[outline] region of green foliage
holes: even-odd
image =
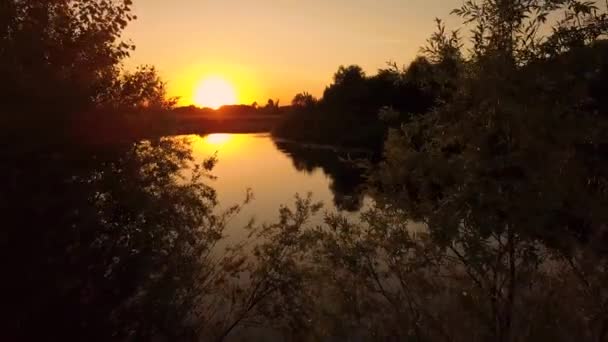
[[[258,263],[254,272],[265,280],[261,283],[254,276],[256,286],[267,290],[265,299],[249,311],[251,321],[243,320],[244,326],[254,323],[282,331],[283,336],[307,340],[340,339],[436,341],[462,341],[601,340],[605,337],[606,317],[606,257],[594,252],[591,244],[573,244],[574,248],[568,253],[548,246],[544,240],[531,238],[510,228],[502,232],[487,233],[474,226],[459,226],[449,243],[439,241],[426,225],[412,221],[407,212],[392,205],[378,205],[363,213],[357,222],[329,212],[321,226],[308,223],[320,208],[309,198],[305,200],[297,198],[294,209],[282,208],[279,222],[256,230],[260,243],[254,250]]]
[[[456,13],[477,25],[472,32],[474,43],[473,53],[463,64],[464,70],[457,79],[456,91],[442,106],[390,133],[385,149],[386,163],[377,176],[382,190],[410,211],[415,218],[426,221],[434,230],[443,234],[462,225],[472,225],[488,231],[501,231],[507,227],[517,227],[530,234],[548,234],[566,229],[581,233],[598,228],[605,219],[600,208],[605,205],[604,178],[597,173],[605,143],[605,127],[602,98],[591,91],[594,83],[603,82],[606,53],[605,44],[598,41],[586,47],[571,49],[552,58],[527,46],[527,36],[520,35],[530,12],[537,12],[535,1],[523,7],[506,2],[485,1],[482,5],[468,3]],[[544,38],[538,35],[535,40],[552,41],[554,35]],[[589,215],[582,212],[583,208],[598,208]],[[441,49],[428,49],[432,53],[442,54]],[[603,16],[595,13],[593,19],[602,20]],[[566,24],[559,22],[554,33]],[[526,49],[530,54],[523,56],[520,49]],[[592,32],[597,24],[589,24]],[[552,11],[562,9],[556,4]],[[492,28],[479,29],[487,24]],[[435,36],[435,40],[446,41]]]
[[[425,50],[436,67],[420,58],[408,76],[422,84],[434,84],[424,79],[431,69],[437,73],[433,81],[442,96],[433,110],[409,120],[390,132],[385,145],[385,161],[373,176],[380,216],[358,228],[343,224],[336,231],[347,235],[338,239],[329,250],[335,253],[347,251],[340,259],[350,263],[334,266],[348,268],[351,278],[371,280],[366,290],[414,311],[395,322],[393,329],[403,324],[411,330],[398,332],[399,336],[414,336],[416,340],[485,340],[574,339],[601,340],[606,338],[606,292],[598,289],[605,285],[604,252],[607,201],[605,159],[607,129],[605,100],[597,91],[605,83],[607,52],[605,42],[598,39],[606,35],[606,15],[592,4],[573,1],[489,1],[470,2],[454,12],[471,25],[471,53],[463,53],[458,35],[447,33],[441,24]],[[419,241],[411,238],[386,246],[399,222],[381,220],[383,216],[393,214],[420,223],[428,232],[428,238]],[[403,271],[415,272],[416,268],[408,264],[393,265],[402,251],[409,257],[416,256],[420,248],[430,254],[412,259],[423,263],[423,274],[416,274],[415,280],[427,279],[423,288],[401,279]],[[566,19],[555,22],[553,30],[545,36],[547,18],[563,13]],[[455,311],[438,310],[437,303],[447,310],[461,309],[457,327],[450,325]],[[573,308],[588,318],[581,320],[566,313]],[[394,313],[373,322],[389,322],[404,310]],[[564,298],[557,307],[551,307],[556,298]],[[583,266],[585,258],[598,267]],[[368,240],[369,235],[380,234],[379,240]],[[365,268],[365,258],[372,260]],[[377,331],[391,330],[385,326]]]

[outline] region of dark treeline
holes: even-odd
[[[302,93],[294,98],[292,111],[275,134],[298,140],[382,150],[382,158],[364,173],[350,171],[337,153],[321,156],[291,142],[277,141],[277,146],[291,157],[297,168],[308,170],[321,166],[332,179],[338,207],[358,209],[363,186],[375,202],[354,221],[340,214],[324,213],[322,222],[312,220],[323,208],[310,197],[296,197],[295,206],[280,207],[278,222],[243,226],[249,233],[247,240],[228,244],[226,226],[242,204],[219,212],[216,191],[208,185],[216,159],[195,163],[188,140],[174,137],[141,139],[151,131],[164,132],[176,117],[175,101],[166,97],[164,85],[151,66],[127,72],[120,66],[133,47],[121,41],[121,33],[133,16],[130,0],[8,0],[0,3],[0,69],[1,123],[0,206],[3,216],[0,246],[3,275],[1,292],[4,312],[0,336],[5,341],[210,341],[282,338],[292,340],[520,341],[606,341],[608,337],[608,92],[608,10],[598,4],[569,0],[494,0],[466,1],[453,13],[464,21],[468,42],[439,25],[419,58],[403,71],[393,67],[367,78],[359,67],[342,67],[320,101]]]
[[[340,66],[333,79],[333,83],[326,88],[322,98],[318,99],[305,92],[296,95],[292,101],[291,109],[273,131],[275,136],[306,142],[364,148],[379,152],[382,148],[388,129],[416,116],[429,111],[436,104],[440,97],[449,92],[458,70],[452,60],[432,61],[425,56],[419,56],[406,68],[400,68],[391,62],[386,69],[380,69],[376,75],[368,76],[358,65]],[[344,127],[349,127],[345,133]]]
[[[270,116],[279,116],[287,109],[285,106],[281,106],[279,100],[275,100],[269,99],[265,105],[260,105],[256,102],[250,105],[225,105],[217,109],[209,108],[201,108],[194,105],[174,108],[173,111],[179,116],[203,116],[212,115],[221,117],[240,116],[246,119],[246,117],[263,115]]]

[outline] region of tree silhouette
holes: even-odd
[[[86,122],[113,122],[114,130],[130,131],[124,117],[125,112],[166,109],[175,103],[175,99],[166,99],[165,85],[159,78],[154,67],[144,66],[132,72],[124,71],[121,63],[135,47],[129,42],[122,41],[122,33],[128,23],[137,17],[131,13],[133,3],[129,0],[68,0],[48,1],[30,0],[24,1],[8,0],[2,2],[3,9],[0,20],[0,76],[4,81],[0,86],[4,111],[0,119],[11,139],[18,139],[20,135],[12,133],[28,129],[36,139],[69,140],[75,134],[74,130]],[[104,115],[90,116],[95,112],[104,112]],[[84,132],[92,128],[84,127]]]
[[[296,94],[289,112],[275,134],[300,140],[367,148],[377,153],[367,175],[339,159],[339,152],[318,153],[291,143],[276,142],[299,169],[321,168],[329,176],[337,207],[360,210],[363,188],[376,202],[357,219],[327,212],[321,220],[311,221],[323,209],[311,196],[296,196],[295,207],[281,206],[277,223],[247,226],[248,240],[224,247],[225,227],[241,206],[217,212],[217,193],[208,184],[216,158],[195,164],[188,141],[178,138],[149,138],[127,132],[152,118],[157,125],[175,101],[166,98],[165,85],[151,66],[125,73],[120,63],[133,47],[119,38],[132,16],[130,0],[8,0],[0,3],[0,89],[3,101],[0,178],[3,182],[0,203],[4,216],[0,252],[3,263],[2,302],[10,315],[0,333],[5,340],[223,340],[240,332],[248,339],[248,326],[267,328],[297,340],[524,341],[528,340],[603,341],[608,337],[607,211],[608,201],[608,101],[605,96],[608,77],[608,16],[597,4],[572,0],[494,0],[466,1],[455,12],[469,29],[469,53],[457,32],[448,32],[441,20],[420,56],[405,69],[392,64],[370,76],[357,66],[340,67],[319,101],[307,93]],[[279,102],[270,99],[265,107],[227,106],[221,112],[281,113]],[[113,130],[119,138],[104,146],[90,143]],[[44,141],[37,136],[47,131],[66,140]],[[197,114],[198,108],[182,108],[180,112]],[[74,140],[73,127],[84,136]]]
[[[585,4],[586,11],[573,2],[546,3],[533,1],[528,3],[484,1],[480,3],[468,2],[454,12],[475,27],[471,31],[473,49],[470,55],[454,53],[461,46],[457,36],[446,32],[441,25],[426,49],[432,63],[441,68],[454,64],[458,72],[435,71],[440,77],[439,90],[447,86],[449,96],[442,96],[435,109],[390,132],[385,148],[385,162],[375,177],[379,186],[378,199],[405,212],[408,218],[426,224],[433,242],[447,249],[462,264],[475,288],[486,292],[485,307],[473,306],[488,319],[487,333],[490,339],[508,341],[520,338],[524,301],[532,299],[545,303],[540,291],[529,294],[539,276],[546,276],[542,260],[557,255],[563,272],[574,279],[579,270],[577,254],[583,249],[586,256],[600,264],[606,262],[596,244],[588,241],[605,241],[603,208],[606,204],[605,178],[597,173],[604,163],[605,125],[601,111],[603,100],[591,93],[592,85],[601,82],[607,52],[605,42],[596,40],[607,29],[606,16],[592,10],[592,4]],[[605,338],[606,321],[601,316],[603,303],[591,311],[593,324],[571,321],[575,327],[562,333],[598,340]],[[546,15],[564,12],[568,20],[559,22],[549,36],[543,36]],[[591,296],[574,300],[581,307],[603,302],[605,294],[601,291]],[[595,288],[605,281],[605,274],[598,268],[589,273],[596,283],[583,285]],[[575,280],[557,292],[580,291],[582,283]],[[590,39],[572,40],[560,38],[563,32],[574,32]],[[533,336],[555,336],[553,331],[528,328]],[[424,80],[414,68],[410,77]],[[421,60],[416,67],[427,68],[428,64]],[[562,317],[563,313],[552,312],[553,317]]]
[[[291,105],[299,109],[309,110],[313,108],[317,104],[318,100],[307,92],[302,92],[304,93],[299,93],[295,95],[292,101]]]
[[[387,68],[378,70],[376,75],[366,76],[360,66],[352,65],[347,67],[341,66],[335,74],[333,83],[326,88],[322,98],[317,101],[307,96],[307,93],[297,94],[294,98],[291,111],[275,129],[273,133],[277,136],[303,141],[369,149],[376,152],[380,151],[389,126],[397,126],[411,116],[428,111],[441,96],[447,96],[453,89],[443,72],[448,66],[428,62],[427,69],[423,69],[422,61],[427,61],[422,59],[412,63],[409,69],[401,70],[392,62]],[[391,108],[399,114],[396,119],[389,122],[379,119],[379,113],[384,108]]]
[[[427,59],[417,59],[403,78],[434,94],[431,109],[406,118],[390,131],[384,150],[385,161],[372,174],[371,183],[376,206],[362,215],[359,224],[339,215],[325,215],[325,226],[306,226],[307,218],[316,211],[311,202],[296,202],[294,220],[268,228],[266,242],[283,242],[262,249],[270,252],[289,242],[301,243],[303,254],[296,254],[291,265],[318,266],[305,269],[306,290],[295,306],[308,322],[324,322],[306,326],[314,337],[432,341],[605,340],[608,332],[605,255],[607,207],[605,100],[599,89],[606,84],[607,46],[600,38],[608,34],[607,16],[592,4],[574,1],[542,2],[490,1],[468,2],[454,12],[472,27],[472,52],[465,53],[457,34],[447,32],[440,22],[426,49]],[[557,22],[552,30],[545,29],[546,17],[565,13],[565,20]],[[335,104],[340,97],[335,82],[331,91]],[[383,117],[395,117],[393,113],[385,108]]]
[[[120,36],[129,21],[136,18],[131,14],[131,1],[97,0],[91,1],[64,0],[51,2],[45,1],[20,1],[10,0],[4,5],[8,10],[10,20],[3,20],[2,55],[2,74],[13,86],[4,90],[20,96],[36,97],[47,102],[55,100],[70,93],[71,99],[77,103],[85,101],[91,102],[116,77],[118,64],[124,58],[129,55],[132,45],[121,41]],[[14,102],[19,103],[21,98],[16,98]]]

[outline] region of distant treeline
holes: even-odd
[[[359,65],[341,66],[333,77],[333,83],[326,88],[322,98],[318,99],[305,92],[296,95],[292,101],[292,105],[284,120],[275,128],[274,135],[300,141],[369,148],[377,151],[381,149],[388,129],[398,123],[430,110],[445,93],[451,91],[450,82],[454,81],[457,69],[455,64],[448,60],[435,63],[423,56],[419,56],[407,67],[399,68],[395,63],[389,63],[388,67],[380,70],[374,76],[367,76]]]
[[[178,107],[171,110],[171,116],[174,118],[173,133],[182,134],[199,134],[219,132],[224,133],[249,133],[270,132],[277,124],[285,114],[289,111],[289,107],[281,107],[278,101],[269,100],[265,106],[260,106],[255,103],[251,105],[226,105],[216,109],[191,106]]]
[[[241,104],[229,105],[224,105],[217,109],[205,107],[200,107],[192,105],[173,108],[173,111],[176,115],[185,117],[190,116],[219,116],[223,117],[238,116],[244,116],[242,117],[261,115],[275,116],[284,113],[290,106],[281,106],[279,100],[275,100],[269,99],[266,105],[262,106],[255,102],[250,105]]]

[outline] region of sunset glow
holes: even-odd
[[[399,1],[395,0],[357,1],[356,5],[344,0],[331,1],[313,0],[303,2],[268,0],[251,1],[239,0],[214,1],[184,0],[163,1],[159,0],[134,0],[134,8],[138,18],[127,27],[123,39],[136,43],[137,47],[127,64],[131,69],[141,64],[156,65],[168,83],[168,95],[180,97],[179,106],[201,105],[194,97],[198,85],[206,76],[217,75],[228,81],[236,89],[238,104],[265,103],[269,99],[278,99],[284,104],[289,103],[296,94],[304,90],[319,98],[341,64],[359,64],[368,74],[385,67],[389,59],[403,65],[412,61],[435,28],[434,18],[449,19],[450,10],[462,5],[462,0],[425,0]]]
[[[195,104],[201,107],[207,107],[215,109],[225,105],[237,104],[237,95],[233,85],[221,77],[209,77],[200,82],[200,83],[195,90],[194,99],[194,104]]]
[[[231,140],[232,136],[231,134],[227,134],[220,133],[216,134],[212,134],[208,135],[204,138],[205,143],[209,144],[210,145],[219,146],[223,145],[227,143]]]

